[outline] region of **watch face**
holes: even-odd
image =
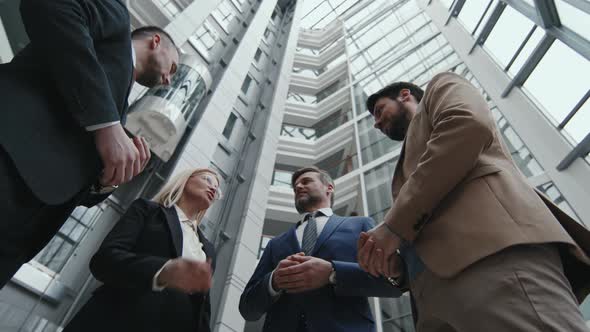
[[[332,271],[329,276],[329,281],[331,284],[335,284],[336,282],[336,274],[335,270],[332,270]]]

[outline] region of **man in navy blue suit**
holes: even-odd
[[[370,309],[367,297],[400,297],[401,292],[394,282],[372,276],[362,270],[356,262],[357,248],[357,241],[361,232],[367,231],[373,227],[373,219],[366,217],[343,217],[333,214],[331,207],[334,199],[334,183],[326,172],[314,167],[307,167],[296,171],[291,178],[295,194],[295,205],[302,217],[295,227],[271,240],[268,244],[254,273],[241,296],[239,309],[245,320],[258,320],[266,313],[264,331],[297,332],[336,332],[341,331],[368,332],[376,330]]]

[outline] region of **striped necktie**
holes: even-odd
[[[302,244],[302,250],[306,255],[310,255],[316,243],[318,235],[317,232],[317,228],[316,217],[323,214],[319,211],[315,211],[317,212],[307,214],[305,218],[307,220],[307,224],[304,231],[303,235]]]

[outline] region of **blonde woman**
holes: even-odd
[[[99,288],[66,328],[64,332],[81,331],[143,331],[169,331],[182,332],[209,331],[210,309],[209,289],[215,264],[214,246],[203,236],[198,226],[206,211],[217,198],[221,197],[218,175],[210,169],[195,169],[186,171],[174,177],[151,202],[142,198],[134,201],[121,219],[107,236],[90,263],[91,273],[104,284]]]

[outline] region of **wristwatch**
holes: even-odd
[[[99,195],[108,194],[106,193],[111,193],[119,187],[117,185],[111,186],[104,186],[97,182],[98,183],[93,184],[90,189],[90,194]]]
[[[334,266],[332,263],[332,270],[329,276],[329,283],[333,285],[337,284],[336,283],[336,272],[334,268]]]

